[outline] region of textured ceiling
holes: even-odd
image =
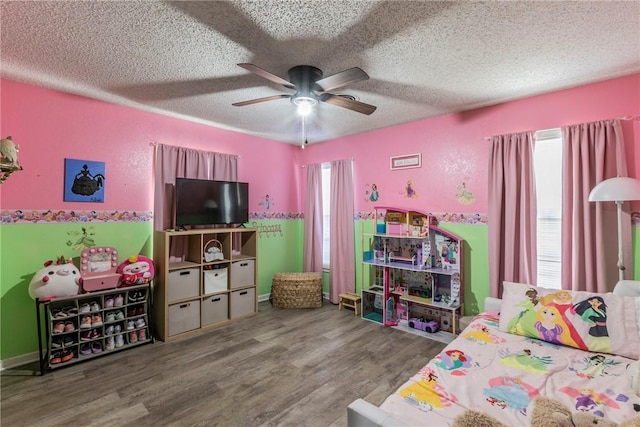
[[[288,98],[240,107],[231,106],[235,102],[294,92],[235,65],[248,62],[288,80],[287,69],[297,65],[315,65],[327,76],[357,66],[368,72],[370,79],[345,86],[331,93],[346,94],[379,108],[370,116],[321,102],[307,120],[306,128],[309,144],[436,116],[463,111],[541,93],[620,76],[640,71],[640,1],[469,2],[310,0],[280,0],[199,2],[107,1],[65,2],[1,1],[1,74],[6,78],[169,115],[287,143],[300,144],[302,139],[301,120]]]

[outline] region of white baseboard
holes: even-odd
[[[26,364],[38,361],[38,352],[33,352],[2,360],[0,360],[0,371],[17,367]]]
[[[270,292],[269,294],[259,295],[258,298],[258,302],[262,302],[269,301],[270,297]]]

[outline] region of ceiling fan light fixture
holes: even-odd
[[[299,96],[291,99],[294,104],[297,105],[297,112],[302,116],[306,116],[310,114],[313,108],[317,104],[317,100],[311,97]]]

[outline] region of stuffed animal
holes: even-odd
[[[2,158],[2,163],[8,166],[13,167],[19,167],[18,162],[18,151],[19,147],[12,141],[12,137],[10,136],[0,140],[0,154]]]
[[[121,263],[116,270],[117,273],[121,274],[121,286],[124,287],[145,284],[149,283],[155,277],[155,271],[153,261],[147,257],[142,255],[133,255]]]
[[[44,267],[35,273],[29,285],[28,291],[30,296],[34,299],[53,299],[57,297],[62,297],[73,296],[79,294],[82,283],[82,279],[79,270],[73,264],[71,259],[67,260],[63,257],[59,257],[55,263],[51,260],[44,263]]]
[[[530,405],[527,411],[531,427],[591,427],[595,426],[606,427],[640,427],[640,415],[634,418],[619,424],[601,417],[599,417],[587,412],[579,412],[573,413],[566,406],[559,402],[549,398],[543,397],[537,397]],[[507,427],[496,419],[482,412],[472,410],[468,410],[454,418],[452,427]]]

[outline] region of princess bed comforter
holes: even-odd
[[[520,284],[505,283],[501,313],[485,312],[475,318],[467,328],[437,356],[401,386],[377,408],[360,399],[348,406],[349,427],[369,425],[392,426],[450,426],[456,416],[468,409],[484,412],[511,426],[528,426],[527,409],[535,397],[544,396],[558,400],[573,411],[586,411],[619,423],[634,418],[640,413],[640,398],[633,390],[631,373],[636,372],[640,349],[639,327],[640,297],[548,290]]]

